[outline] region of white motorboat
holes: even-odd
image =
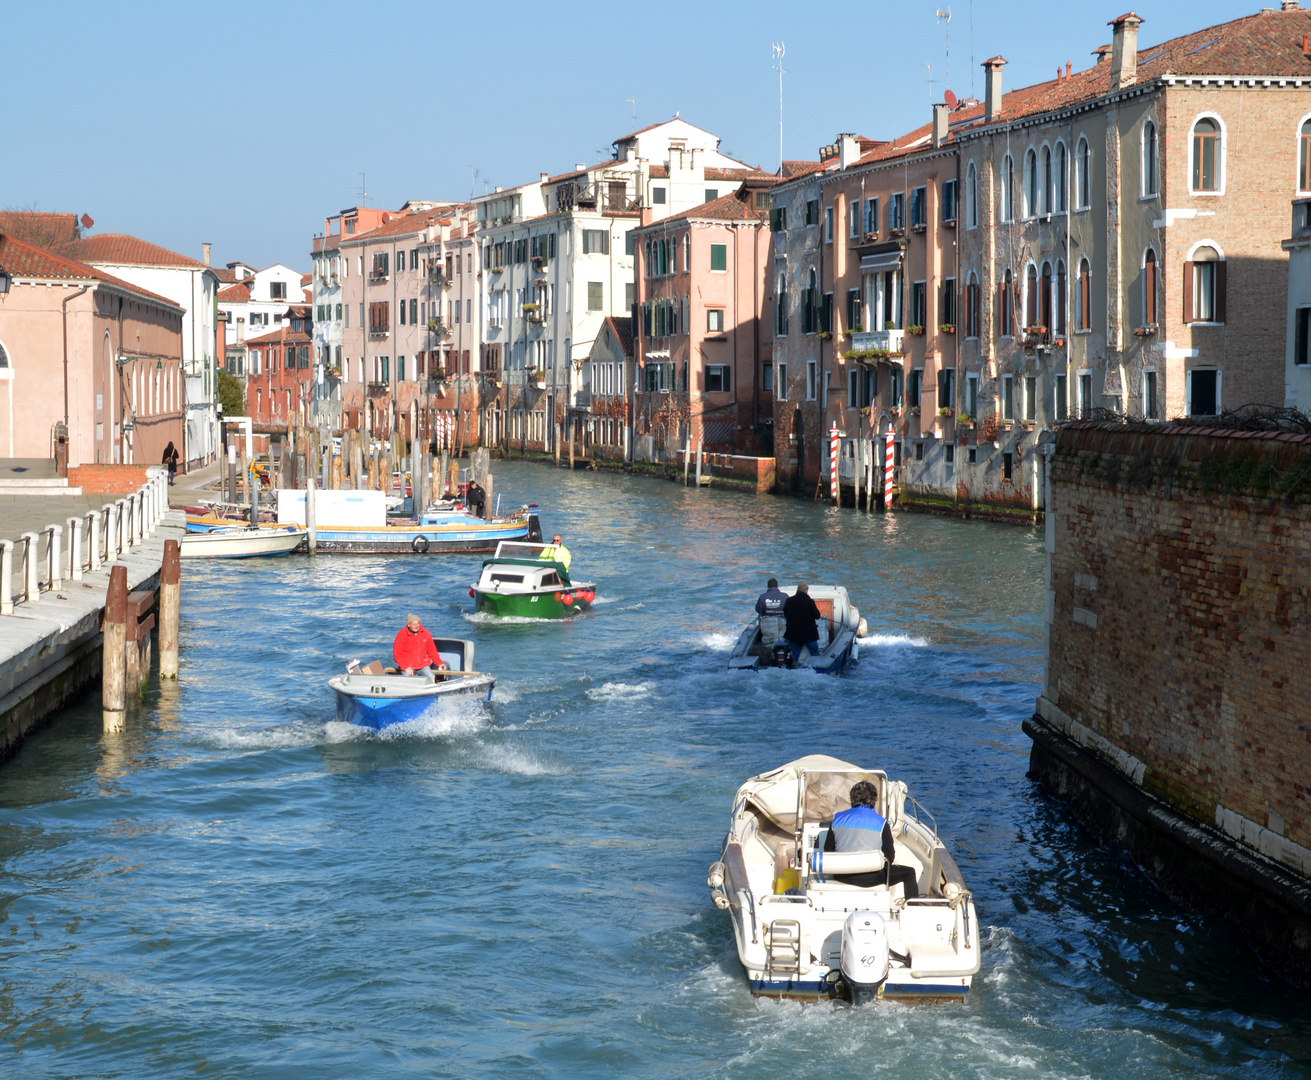
[[[864,622],[843,585],[809,585],[807,591],[821,613],[818,622],[819,639],[804,652],[796,664],[792,663],[790,646],[782,639],[783,621],[777,617],[766,621],[759,617],[752,620],[741,633],[729,659],[729,670],[756,669],[771,667],[802,667],[824,673],[838,673],[850,662],[858,659],[859,649],[856,638],[865,634]],[[781,590],[790,596],[795,595],[796,586],[785,586]]]
[[[205,533],[189,533],[180,540],[180,558],[216,557],[221,558],[234,558],[287,555],[306,543],[307,529],[285,526],[263,527],[247,527],[235,526],[231,528],[217,528]]]
[[[964,999],[980,966],[979,935],[972,897],[930,818],[908,795],[905,784],[833,757],[813,754],[746,781],[735,795],[730,826],[720,860],[710,867],[708,881],[716,907],[729,910],[741,962],[753,993],[774,997],[844,998],[855,1003],[881,998]],[[881,851],[824,851],[833,814],[850,808],[850,787],[864,779],[879,791],[878,813],[886,819],[893,835],[896,857],[889,868]],[[878,882],[872,885],[849,884],[851,877]]]

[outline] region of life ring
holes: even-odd
[[[423,535],[417,535],[412,542],[412,547],[414,552],[420,554],[426,553],[430,546],[427,538]]]

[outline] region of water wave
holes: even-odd
[[[469,759],[471,765],[502,773],[525,776],[553,776],[564,775],[566,771],[562,766],[543,760],[540,756],[516,747],[501,745],[482,745],[475,751],[467,751],[465,757]]]
[[[929,645],[928,639],[922,637],[903,634],[893,634],[877,633],[856,639],[860,647],[906,647],[923,648]]]
[[[597,701],[633,700],[649,696],[656,690],[656,683],[649,681],[645,681],[638,683],[618,683],[608,682],[599,687],[591,688],[586,691],[585,695],[592,700]]]
[[[736,633],[718,632],[702,635],[698,640],[702,647],[709,650],[718,652],[731,651],[740,636]]]

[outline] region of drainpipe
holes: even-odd
[[[66,436],[68,428],[69,416],[69,390],[68,367],[67,326],[67,305],[70,300],[75,299],[85,294],[91,286],[83,286],[76,292],[64,298],[62,302],[62,342],[63,364],[63,395],[64,399],[63,420]]]
[[[752,313],[753,329],[753,434],[759,437],[758,432],[760,421],[759,398],[761,378],[759,298],[759,248],[760,228],[758,224],[753,230],[753,309]]]

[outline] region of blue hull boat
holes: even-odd
[[[444,700],[480,697],[490,702],[496,680],[493,676],[473,670],[474,642],[461,639],[434,639],[439,654],[449,669],[435,683],[420,675],[407,676],[385,669],[378,660],[362,669],[353,661],[346,674],[333,676],[328,685],[336,692],[337,720],[378,730],[422,717]]]

